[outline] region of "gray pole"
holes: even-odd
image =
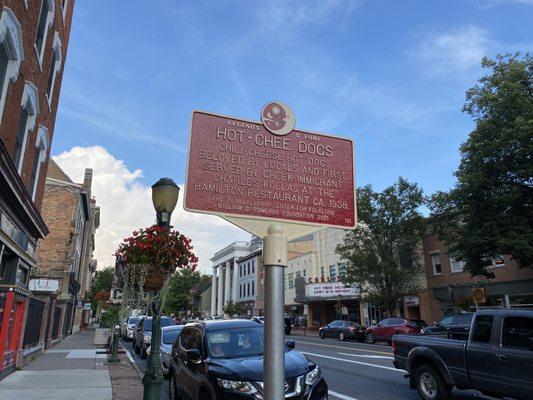
[[[265,273],[265,310],[264,333],[265,337],[264,356],[264,398],[270,400],[284,400],[285,368],[284,362],[285,350],[284,321],[284,269],[287,265],[287,239],[280,224],[274,224],[268,227],[268,235],[264,237],[263,258]]]

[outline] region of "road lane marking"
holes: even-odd
[[[298,343],[305,343],[306,345],[319,346],[324,347],[328,347],[346,350],[350,350],[353,349],[353,351],[359,351],[375,353],[380,354],[384,354],[389,356],[393,353],[364,349],[352,347],[339,346],[323,344],[308,342],[302,341]]]
[[[342,394],[338,393],[334,391],[328,390],[328,394],[342,400],[356,400],[358,399]]]
[[[339,353],[337,354],[350,356],[357,357],[367,358],[380,359],[385,359],[394,360],[394,357],[387,356],[369,355],[354,354],[341,352],[337,352]]]
[[[325,358],[334,360],[339,361],[344,361],[344,362],[357,364],[369,366],[384,369],[398,372],[402,373],[402,374],[406,372],[406,371],[400,369],[396,369],[396,368],[379,365],[352,360],[349,360],[337,357],[322,355],[323,354],[304,352],[300,352],[307,355]]]

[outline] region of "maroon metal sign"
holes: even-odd
[[[354,193],[353,144],[351,140],[314,133],[294,130],[282,135],[274,135],[262,123],[196,111],[192,115],[184,206],[186,210],[212,214],[272,220],[348,228],[354,227],[356,222]]]

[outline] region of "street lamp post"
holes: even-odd
[[[159,351],[161,335],[161,330],[160,319],[163,302],[162,293],[152,306],[152,324],[151,349],[143,379],[144,389],[143,400],[156,400],[160,399],[161,386],[163,381],[163,376]],[[152,186],[152,199],[154,207],[156,211],[158,225],[169,230],[171,228],[170,223],[171,215],[177,203],[179,195],[179,188],[171,178],[162,178]]]

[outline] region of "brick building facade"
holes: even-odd
[[[35,250],[38,240],[46,236],[48,229],[40,213],[43,196],[44,183],[52,139],[64,65],[70,31],[74,0],[0,0],[0,378],[13,371],[22,360],[22,349],[25,333],[26,316],[31,312],[41,311],[41,304],[30,301],[29,278],[31,270],[36,265]]]
[[[494,273],[495,278],[471,277],[469,273],[463,271],[463,263],[455,260],[449,256],[443,243],[434,234],[423,238],[424,265],[427,283],[427,289],[420,293],[420,302],[425,310],[425,318],[428,323],[438,321],[448,314],[461,311],[473,311],[477,308],[494,307],[510,307],[514,308],[533,307],[533,268],[519,268],[516,263],[508,255],[495,258],[488,270]],[[474,303],[473,288],[480,288],[484,295],[481,302]]]
[[[50,312],[50,319],[42,324],[49,325],[48,334],[42,341],[58,340],[82,328],[88,321],[88,313],[81,307],[85,301],[90,285],[92,275],[96,267],[96,262],[93,258],[95,232],[99,225],[100,210],[91,196],[92,178],[92,169],[86,169],[83,184],[74,183],[60,168],[54,161],[50,160],[45,186],[42,209],[42,215],[50,231],[49,235],[39,242],[36,253],[39,269],[32,275],[37,279],[57,281],[57,290],[35,294],[52,309],[54,309],[55,319]]]

